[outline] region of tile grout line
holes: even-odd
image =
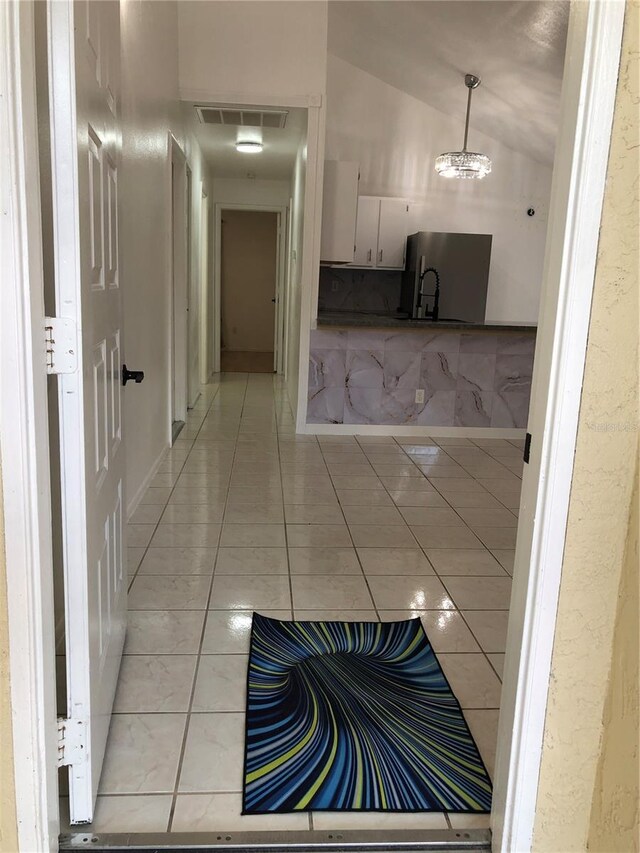
[[[209,605],[212,597],[215,574],[215,570],[217,563],[230,485],[230,478],[228,483],[222,519],[218,536],[216,552],[205,609],[205,614],[202,626],[195,667],[186,715],[181,747],[178,758],[174,787],[167,825],[167,832],[171,833],[179,793],[179,789],[190,726],[200,664],[209,615]],[[212,400],[204,420],[204,424],[220,388],[219,384],[218,391]],[[237,434],[236,436],[232,465],[237,451]],[[202,428],[202,424],[194,442],[194,447]]]
[[[154,528],[154,531],[147,545],[142,559],[144,559],[149,548],[154,535],[160,523],[162,517],[172,495],[178,481],[179,475],[171,489],[171,490],[159,519]],[[211,408],[219,390],[219,385],[210,402],[206,412],[200,424],[196,437],[198,436],[206,419],[207,415]],[[196,439],[191,442],[191,447],[181,467],[180,471],[181,473],[193,449]],[[137,578],[143,560],[141,560],[135,573],[128,590],[130,590],[134,580]],[[194,671],[192,686],[192,692],[195,686],[195,681],[197,672],[198,663],[196,659],[196,665]],[[206,610],[202,630],[203,632],[206,625]],[[158,713],[175,713],[181,715],[185,712],[155,712]],[[171,809],[168,826],[170,824],[172,812]],[[178,769],[180,765],[180,758],[179,760]],[[162,795],[167,796],[168,792]],[[99,796],[105,796],[103,793]],[[212,579],[213,577],[213,570],[212,572]],[[185,724],[187,721],[185,718]],[[199,655],[196,656],[198,659]]]
[[[379,609],[375,598],[371,590],[368,577],[363,567],[359,552],[354,543],[350,528],[347,522],[346,516],[344,512],[344,508],[338,497],[334,482],[325,459],[324,458],[324,452],[321,447],[322,456],[329,475],[330,476],[335,495],[341,510],[350,538],[368,590],[371,599],[379,622],[382,622]],[[392,502],[393,506],[398,510],[386,486],[371,464],[364,448],[367,445],[360,445],[357,436],[355,436],[355,440],[367,459],[367,463],[370,465],[372,470],[380,482],[383,488]],[[452,825],[448,813],[443,811],[442,813],[448,829],[452,829]],[[423,550],[416,538],[417,543],[419,549],[422,551],[427,562],[431,567],[438,578],[439,578],[435,569]],[[404,524],[414,536],[414,540],[416,537],[411,529],[404,519]],[[459,612],[457,605],[455,612]],[[465,711],[461,708],[463,715]],[[424,472],[421,472],[425,478]],[[474,640],[477,640],[474,634]],[[481,648],[480,644],[477,645]],[[447,588],[447,593],[449,593]]]
[[[404,525],[409,531],[415,542],[418,550],[422,552],[430,567],[435,570],[423,549],[421,545],[413,531],[402,515]],[[396,510],[402,514],[396,504],[392,497],[390,492],[386,485],[382,480],[382,479],[375,471],[373,468],[375,474],[381,485],[384,491]],[[356,441],[358,445],[361,449],[367,445],[361,445],[358,441],[356,435]],[[426,475],[421,471],[420,473],[424,479],[428,481]],[[395,443],[396,439],[392,436],[391,437]],[[408,459],[408,454],[403,450]],[[362,450],[365,454],[366,457],[366,451]],[[409,476],[407,479],[411,479]],[[356,550],[357,553],[357,547]]]
[[[346,528],[363,577],[378,622],[382,622],[379,612],[376,601],[373,594],[359,554],[354,541],[352,533],[347,521],[344,509],[339,499],[333,478],[327,464],[321,444],[320,446],[321,454],[333,489],[334,495],[340,509],[344,522]],[[357,436],[355,439],[357,444]]]
[[[456,604],[456,612],[458,613],[477,644],[480,651],[485,658],[491,669],[499,680],[502,686],[502,678],[497,672],[491,661],[488,656],[488,654],[499,654],[499,652],[489,653],[485,651],[481,643],[465,617],[463,612],[461,608]],[[433,564],[430,560],[429,563],[432,567],[436,575],[443,585],[454,603],[455,605],[455,602],[447,585],[444,579],[446,577],[501,577],[503,576],[487,575],[488,576],[480,575],[469,576],[461,575],[457,576],[445,575],[440,574],[440,573]],[[483,547],[483,549],[489,553],[491,553],[489,548],[485,546],[481,539],[480,541]],[[467,528],[470,529],[464,520],[461,516],[459,516]],[[473,611],[475,612],[491,612],[493,611],[488,609],[483,611]],[[448,505],[458,514],[455,507],[450,504]],[[506,575],[510,577],[502,565],[500,564],[502,568]],[[442,495],[443,499],[448,503],[446,496]],[[474,479],[476,479],[473,475],[469,475]],[[425,556],[428,561],[428,557],[425,552]],[[507,614],[509,611],[509,607],[506,610]],[[465,472],[464,466],[461,466]],[[449,654],[455,654],[454,652]],[[446,449],[444,452],[446,453]]]
[[[289,551],[288,528],[285,505],[284,487],[283,480],[282,463],[280,447],[280,433],[277,431],[277,442],[278,466],[280,486],[280,492],[282,501],[283,513],[283,522],[285,546],[285,551],[287,563],[287,568],[289,591],[290,610],[292,620],[295,620],[295,615],[290,555]],[[276,430],[279,428],[276,422]]]
[[[486,652],[471,626],[465,616],[461,609],[459,613],[464,622],[480,649],[487,662],[498,679],[502,688],[502,676],[497,671],[489,657],[490,654],[504,654],[507,652]],[[509,609],[503,612],[509,613]],[[485,612],[492,612],[490,611],[482,611]]]
[[[132,577],[127,589],[128,594],[130,592],[134,582],[137,578],[141,567],[150,547],[157,530],[161,523],[179,479],[183,472],[188,459],[195,445],[196,440],[219,392],[219,383],[201,421],[195,438],[191,440],[191,446],[184,460],[174,483],[170,488],[169,494],[164,504],[158,520],[154,525],[154,529],[147,544],[144,549],[144,552]],[[167,456],[163,460],[164,463],[175,445],[172,445],[167,452]],[[132,523],[127,520],[127,524]]]
[[[291,619],[295,619],[293,600],[293,593],[290,561],[284,493],[282,463],[280,448],[280,432],[278,419],[274,409],[274,414],[276,429],[276,446],[278,462],[278,473],[283,514],[283,523],[284,545],[287,564],[287,574],[289,590],[289,601],[290,603],[289,612]],[[312,813],[308,811],[308,829],[313,830],[313,822]],[[275,390],[272,383],[272,390]],[[289,405],[289,410],[292,415],[292,413]]]
[[[287,564],[290,602],[291,606],[290,611],[292,620],[295,620],[295,613],[293,595],[293,590],[290,555],[289,550],[287,523],[284,493],[282,463],[280,447],[280,434],[278,421],[276,417],[277,452],[278,454],[278,464],[280,487],[283,511],[285,550]],[[313,814],[311,810],[308,813],[308,830],[313,831]]]
[[[437,493],[445,502],[449,508],[455,512],[461,520],[462,524],[466,529],[470,530],[473,535],[477,538],[481,548],[465,548],[461,550],[483,550],[491,553],[491,551],[480,538],[467,523],[459,514],[456,507],[455,507],[448,501],[447,497],[440,492],[439,491],[436,486],[431,483],[427,475],[421,471],[422,475]],[[435,574],[440,578],[440,574],[430,560],[426,552],[427,548],[423,546],[418,541],[418,546],[422,551],[425,557],[434,570]],[[385,484],[382,481],[380,477],[378,477],[389,497],[396,509],[402,514],[401,508],[399,508],[391,496],[391,495]],[[507,571],[497,558],[492,554],[494,558],[509,577],[512,577]],[[407,454],[402,445],[398,445],[403,451],[407,457],[411,458],[408,453]],[[410,529],[413,527],[405,520],[403,515],[406,525]],[[474,480],[476,480],[473,474],[469,474],[469,477]],[[464,468],[464,466],[460,466],[464,471],[468,474]],[[449,550],[447,549],[434,549],[432,550]],[[407,489],[407,491],[412,491],[411,489]],[[428,507],[424,507],[424,509],[429,509]],[[396,442],[398,441],[392,436]],[[446,449],[444,451],[447,456]],[[412,525],[415,526],[422,526],[420,525]],[[413,479],[408,477],[407,479]],[[517,516],[515,521],[517,522]],[[515,526],[517,530],[517,524]],[[465,577],[462,574],[461,577]],[[421,469],[417,466],[420,471]],[[439,448],[442,450],[444,448]],[[397,491],[402,491],[401,489]],[[415,537],[417,541],[417,537],[413,536]],[[491,577],[490,575],[486,577]],[[435,445],[439,447],[439,445]],[[414,478],[417,479],[419,478]],[[512,528],[507,528],[510,529]],[[450,549],[453,550],[455,549]],[[512,549],[507,549],[510,550]],[[479,576],[474,576],[477,577]],[[497,576],[500,577],[502,576]]]
[[[418,546],[424,555],[425,558],[433,570],[435,575],[438,579],[443,585],[447,593],[451,599],[455,606],[455,608],[452,612],[457,612],[460,616],[473,637],[479,648],[481,653],[484,657],[494,673],[502,685],[502,678],[498,674],[495,669],[491,661],[488,657],[489,652],[488,654],[484,649],[482,645],[479,641],[476,635],[472,630],[469,624],[463,614],[461,608],[457,605],[450,592],[443,578],[449,576],[445,575],[441,575],[433,564],[429,559],[427,555],[424,547],[418,542]],[[377,476],[386,492],[396,508],[397,510],[397,507],[386,486],[382,481],[376,471],[376,476]],[[489,553],[491,552],[478,537],[477,537],[482,545],[483,549]],[[430,482],[426,474],[418,468],[425,479]],[[464,520],[465,519],[460,518],[466,528],[470,529]],[[475,577],[503,577],[501,576],[472,576]],[[452,652],[448,654],[466,654],[466,652],[462,652],[458,653]],[[360,445],[358,441],[358,445],[363,449],[366,445]],[[444,495],[441,495],[446,502],[449,503]],[[483,612],[491,612],[496,608],[490,610],[482,611]],[[506,575],[509,576],[505,569],[501,566]],[[476,479],[473,475],[469,474],[470,477],[475,480]],[[459,576],[452,576],[455,577],[469,577],[467,576],[461,575]],[[456,511],[454,507],[449,504],[450,508]],[[405,519],[405,525],[411,529],[409,525],[407,524]],[[403,451],[408,458],[409,455],[403,450]],[[463,466],[461,466],[466,473],[467,473]],[[509,608],[507,608],[506,612],[509,612]],[[392,436],[395,442],[397,440]],[[366,451],[362,450],[365,454],[366,456]],[[436,490],[437,492],[437,487],[433,486]],[[474,549],[465,549],[468,550],[476,550]],[[471,709],[464,709],[467,710],[473,710]],[[356,437],[356,443],[357,441],[357,435]],[[398,446],[402,447],[402,445],[398,445]],[[411,479],[409,476],[407,479]],[[498,652],[494,653],[498,655]],[[444,452],[446,453],[446,449]],[[414,536],[415,539],[415,533]],[[357,554],[357,548],[356,551]]]

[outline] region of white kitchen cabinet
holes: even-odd
[[[359,164],[353,161],[344,161],[326,160],[324,166],[324,179],[320,263],[333,264],[353,263],[354,253],[358,198]]]
[[[359,267],[374,267],[376,263],[378,240],[378,233],[380,210],[380,198],[367,196],[358,197],[355,249],[353,265]]]
[[[361,195],[358,200],[354,260],[348,266],[360,268],[405,269],[406,239],[412,228],[409,211],[409,204],[404,200]]]
[[[409,206],[407,202],[402,200],[382,198],[380,204],[379,225],[378,229],[376,266],[391,269],[405,269],[406,239],[409,232],[410,223],[409,218]]]

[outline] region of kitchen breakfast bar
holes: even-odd
[[[391,425],[433,428],[435,435],[437,427],[523,429],[527,421],[536,333],[536,326],[495,323],[472,323],[449,319],[438,320],[410,319],[400,315],[345,311],[319,312],[316,329],[311,332],[307,424]]]

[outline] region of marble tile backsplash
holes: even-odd
[[[314,330],[311,335],[307,424],[362,424],[524,428],[527,422],[535,341],[535,333],[419,331],[398,332],[381,329]],[[417,388],[425,391],[425,403],[414,402]]]
[[[396,271],[352,269],[340,269],[329,267],[321,267],[319,282],[319,310],[328,312],[335,311],[353,311],[380,314],[395,314],[399,308],[402,272]]]

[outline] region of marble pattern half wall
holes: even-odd
[[[527,423],[536,333],[429,330],[318,329],[311,333],[307,424],[359,424],[466,427],[525,428]],[[415,403],[417,389],[424,390],[424,403]]]

